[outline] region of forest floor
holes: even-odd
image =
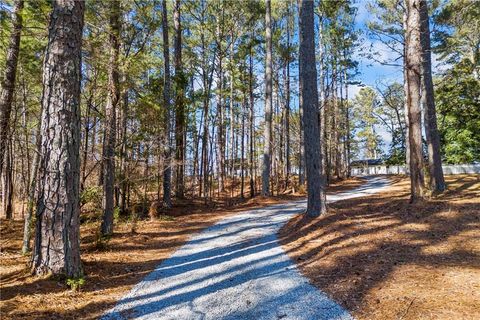
[[[117,300],[154,269],[161,262],[172,254],[194,234],[227,216],[249,209],[301,199],[302,195],[284,195],[270,198],[257,197],[242,202],[236,201],[233,207],[231,201],[218,201],[215,206],[211,204],[205,205],[202,200],[189,200],[178,203],[165,215],[153,220],[116,223],[114,236],[107,242],[98,241],[97,231],[99,227],[99,221],[84,223],[81,227],[82,259],[86,276],[86,282],[78,293],[69,290],[64,281],[31,276],[27,267],[28,257],[22,256],[19,252],[21,245],[23,222],[19,220],[13,221],[1,220],[0,235],[0,314],[2,319],[94,319],[113,306]],[[333,183],[328,192],[349,190],[363,183],[359,178]]]
[[[306,276],[319,288],[349,310],[358,319],[480,319],[480,175],[447,176],[448,192],[427,201],[412,205],[408,203],[409,193],[409,182],[407,178],[393,177],[394,184],[389,190],[371,196],[341,201],[330,204],[328,214],[314,220],[298,215],[282,228],[280,235],[284,248]]]

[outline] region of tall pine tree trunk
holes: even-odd
[[[163,207],[168,208],[172,207],[171,198],[171,150],[170,146],[171,142],[170,136],[171,126],[171,114],[170,89],[171,85],[170,74],[169,48],[168,25],[168,18],[166,0],[162,0],[162,22],[163,44],[164,66],[164,83],[163,94],[165,110],[164,139],[163,138],[164,147],[163,187]]]
[[[266,40],[266,58],[265,81],[265,117],[264,140],[265,138],[264,146],[264,150],[262,168],[262,196],[270,196],[270,187],[269,183],[271,166],[271,157],[272,149],[271,145],[272,133],[272,110],[273,106],[272,95],[272,42],[271,19],[271,0],[266,0],[266,13],[265,18]]]
[[[290,18],[288,18],[287,23],[287,42],[286,47],[288,54],[286,61],[286,70],[284,84],[285,82],[285,189],[287,189],[289,185],[290,173],[291,169],[290,158]],[[287,2],[287,16],[289,15],[290,9],[290,2]]]
[[[407,63],[407,56],[406,58],[407,52],[407,21],[408,15],[406,11],[403,15],[404,44],[403,53],[403,73],[404,81],[403,85],[404,85],[405,99],[404,103],[405,119],[405,141],[406,139],[405,146],[405,154],[406,172],[409,173],[410,171],[410,151],[409,134],[410,136],[409,129],[409,123],[408,102],[409,98],[408,97],[408,86]]]
[[[303,106],[301,103],[299,106],[299,116],[300,120],[299,127],[299,143],[300,141],[299,148],[299,171],[298,169],[299,175],[299,185],[302,186],[305,184],[305,155],[304,134],[303,116],[304,114]]]
[[[120,179],[121,179],[119,188],[120,194],[119,205],[121,214],[127,214],[127,192],[128,188],[129,178],[127,170],[128,166],[128,162],[127,155],[128,157],[127,145],[128,141],[127,134],[127,130],[129,107],[129,89],[125,86],[122,91],[121,98],[122,101],[121,106],[121,137],[120,160]],[[127,77],[124,71],[122,74],[122,82],[127,83]]]
[[[445,190],[445,182],[443,173],[440,149],[440,139],[437,126],[436,111],[434,96],[434,92],[432,76],[431,58],[430,31],[427,0],[420,0],[420,38],[422,50],[422,97],[424,109],[424,115],[425,135],[428,148],[428,159],[429,181],[429,185],[432,190],[437,192],[441,192]]]
[[[241,117],[241,190],[240,195],[242,199],[244,198],[244,194],[245,172],[245,121],[247,106],[247,98],[246,87],[244,87],[243,96],[242,110]]]
[[[219,48],[218,75],[218,86],[217,103],[218,121],[217,139],[218,143],[217,148],[219,167],[219,187],[221,192],[225,191],[225,183],[224,185],[225,177],[225,150],[224,127],[224,117],[223,108],[224,110],[223,101],[223,68],[222,64],[223,60],[221,48]]]
[[[30,174],[28,196],[27,209],[27,213],[24,220],[24,228],[22,248],[22,254],[25,254],[30,251],[31,247],[30,248],[32,225],[33,219],[34,203],[37,189],[39,164],[40,164],[41,140],[41,123],[38,124],[36,135],[36,150],[32,164],[32,168]]]
[[[22,12],[24,4],[24,0],[15,0],[12,16],[13,27],[10,36],[6,57],[5,73],[1,82],[0,95],[0,176],[1,178],[4,161],[4,157],[6,153],[6,147],[7,143],[12,103],[15,87],[15,83],[20,44],[22,25]]]
[[[318,100],[317,77],[315,58],[314,27],[314,12],[313,1],[305,0],[299,0],[299,70],[300,92],[300,103],[303,107],[303,115],[302,120],[304,127],[305,155],[308,200],[306,214],[310,217],[315,217],[326,212],[325,199],[324,181],[321,168],[321,149],[319,135],[320,135],[318,117]]]
[[[113,233],[114,205],[115,162],[115,153],[117,118],[117,108],[120,97],[118,63],[120,44],[119,38],[120,36],[120,1],[109,1],[110,6],[109,11],[110,16],[109,29],[109,41],[110,51],[108,71],[108,97],[105,109],[105,120],[103,156],[103,214],[101,226],[101,235],[109,235]]]
[[[175,155],[176,171],[176,180],[175,193],[177,198],[183,198],[185,190],[184,174],[185,172],[185,142],[184,138],[185,128],[185,115],[184,96],[185,80],[183,72],[182,55],[182,32],[181,25],[180,0],[175,0],[174,11],[174,31],[175,35],[174,42],[174,47],[175,81],[175,109],[176,113],[175,120],[175,129],[176,151]]]
[[[406,48],[406,65],[407,83],[408,91],[406,92],[408,109],[409,129],[410,163],[411,197],[410,201],[414,202],[424,196],[423,156],[422,149],[421,116],[420,99],[422,59],[421,54],[420,31],[419,27],[420,23],[419,0],[407,0]]]
[[[36,214],[36,233],[34,251],[32,259],[32,269],[35,274],[63,274],[70,278],[82,276],[83,272],[80,256],[79,219],[80,141],[80,93],[82,28],[85,2],[72,0],[53,1],[53,11],[50,19],[48,43],[44,63],[43,74],[42,117],[41,128],[42,138],[38,196]]]
[[[5,215],[6,219],[13,219],[13,149],[12,142],[9,136],[7,143],[5,151],[6,152],[5,163],[4,177],[3,182],[4,182],[3,187],[3,208]]]
[[[344,73],[345,95],[345,119],[346,123],[345,124],[346,128],[345,153],[346,177],[348,178],[352,177],[351,176],[350,157],[351,149],[350,116],[350,111],[348,95],[348,77],[347,70],[345,67]],[[344,52],[344,58],[347,59],[347,55],[345,51]]]
[[[320,82],[319,87],[319,97],[320,95],[319,104],[319,113],[320,139],[322,147],[321,146],[322,160],[322,174],[325,175],[326,166],[325,163],[325,149],[323,146],[325,143],[324,139],[325,135],[324,131],[326,127],[325,124],[325,114],[324,116],[326,102],[325,95],[325,55],[323,35],[323,19],[320,19],[319,24],[319,65],[320,63],[319,72],[319,78]]]
[[[234,48],[233,37],[233,30],[231,36],[232,41],[229,56],[229,61],[231,66],[230,73],[230,112],[230,159],[231,157],[230,164],[230,169],[229,167],[231,178],[234,179],[234,175],[235,173],[234,168],[235,156],[236,152],[234,145],[235,137],[234,126],[235,128],[234,100],[233,102],[234,96],[234,90],[233,61]],[[233,189],[233,183],[232,186]]]
[[[254,122],[254,104],[253,81],[253,51],[251,45],[250,49],[249,60],[249,174],[250,196],[252,199],[255,195],[255,191],[254,168],[254,143],[255,139]]]

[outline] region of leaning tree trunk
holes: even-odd
[[[272,131],[272,56],[272,43],[271,20],[271,4],[270,0],[266,0],[266,14],[265,18],[266,38],[266,59],[265,82],[265,119],[264,140],[265,140],[264,147],[264,151],[262,167],[262,196],[270,196],[270,190],[269,182],[270,176],[271,158],[272,146],[271,148]]]
[[[13,26],[9,41],[9,45],[7,50],[5,72],[4,76],[1,83],[0,94],[0,177],[2,174],[3,164],[6,151],[11,110],[14,91],[18,59],[22,26],[22,16],[21,11],[23,10],[24,0],[15,0],[12,16]]]
[[[79,220],[80,138],[80,91],[81,69],[81,48],[84,10],[84,1],[59,0],[53,2],[53,11],[50,19],[48,43],[45,56],[43,72],[42,118],[41,127],[42,138],[38,196],[36,214],[36,230],[35,243],[32,261],[32,269],[35,274],[57,274],[69,277],[80,277],[83,273],[80,255]]]
[[[181,23],[180,0],[175,0],[174,11],[174,31],[175,35],[174,42],[174,47],[175,81],[175,110],[176,114],[175,119],[175,131],[176,151],[175,155],[176,171],[176,182],[175,193],[177,198],[183,198],[185,190],[184,174],[185,170],[185,142],[184,138],[185,128],[185,113],[184,98],[185,78],[183,73],[182,56],[182,34]]]
[[[171,150],[170,146],[171,142],[170,136],[171,126],[171,112],[170,91],[171,83],[170,74],[169,47],[167,9],[166,0],[162,0],[162,22],[163,44],[164,66],[164,87],[163,94],[165,110],[164,142],[164,157],[163,180],[163,207],[168,208],[172,207],[171,196]]]
[[[428,150],[429,185],[432,190],[437,192],[441,192],[445,190],[445,183],[440,152],[440,139],[437,126],[436,111],[434,96],[434,92],[432,76],[431,57],[430,34],[428,10],[428,6],[426,0],[420,0],[420,38],[422,50],[422,97],[424,108],[424,117],[425,133]]]
[[[414,202],[424,196],[424,183],[422,145],[421,118],[420,97],[422,60],[421,56],[420,31],[418,27],[420,24],[419,0],[407,0],[406,43],[406,60],[407,90],[406,94],[407,98],[409,127],[410,163],[411,197],[410,201]]]
[[[110,19],[109,36],[110,53],[108,71],[108,85],[109,91],[105,114],[104,144],[103,151],[103,214],[101,228],[101,235],[111,235],[113,232],[114,206],[115,159],[115,155],[117,111],[117,106],[120,98],[119,79],[118,62],[120,43],[119,39],[120,35],[120,1],[110,1]]]
[[[319,136],[320,134],[318,118],[318,100],[317,77],[315,58],[314,25],[314,12],[313,1],[305,0],[300,0],[299,3],[299,68],[300,92],[300,104],[303,108],[303,115],[302,120],[304,128],[305,161],[306,165],[307,190],[308,198],[306,215],[312,217],[316,217],[326,212],[325,199],[324,179],[322,175],[321,164],[321,149]]]

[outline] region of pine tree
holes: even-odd
[[[20,47],[20,43],[22,28],[22,12],[24,4],[24,0],[16,0],[14,4],[12,16],[13,27],[10,36],[6,59],[5,73],[2,80],[0,90],[0,176],[1,178],[4,161],[4,157],[6,153],[7,140],[9,134],[10,116],[12,108],[12,102],[15,88],[15,84]]]
[[[109,9],[110,18],[109,25],[109,47],[110,51],[109,55],[108,76],[108,96],[105,111],[104,137],[103,156],[103,214],[101,228],[101,235],[109,235],[113,233],[114,205],[115,164],[115,150],[117,130],[117,109],[120,97],[118,64],[120,45],[120,31],[121,27],[120,22],[121,11],[120,6],[120,1],[111,1]]]
[[[436,192],[441,192],[445,190],[445,182],[443,174],[442,164],[440,152],[440,137],[438,132],[432,75],[430,36],[428,8],[426,0],[421,0],[419,3],[420,25],[416,27],[420,29],[420,38],[422,54],[422,98],[424,109],[424,117],[425,135],[428,148],[428,161],[429,183],[430,189]]]
[[[306,168],[307,190],[308,198],[306,215],[312,217],[316,217],[326,212],[324,182],[321,166],[320,134],[318,118],[318,99],[317,76],[315,58],[314,23],[314,16],[313,1],[305,0],[299,0],[299,40],[300,42],[299,55],[300,104],[303,109],[303,114],[302,119],[304,130],[305,160]]]
[[[265,72],[265,119],[264,140],[265,138],[264,147],[262,169],[262,195],[266,196],[270,196],[270,182],[271,160],[272,146],[271,148],[272,130],[272,113],[273,109],[272,88],[272,41],[271,18],[271,0],[265,0],[266,8],[265,22],[266,38],[266,56],[265,61],[266,65]]]
[[[408,108],[408,127],[409,133],[408,135],[410,155],[410,166],[411,196],[410,201],[414,202],[424,197],[424,185],[423,162],[422,146],[421,115],[420,101],[421,85],[422,53],[420,34],[420,11],[419,13],[420,4],[419,0],[407,0],[407,7],[406,32],[405,42],[406,50],[405,61],[407,85],[406,99]]]
[[[44,76],[42,103],[42,129],[41,156],[39,180],[39,192],[36,213],[36,230],[35,245],[32,260],[32,268],[35,274],[62,274],[68,277],[80,277],[83,273],[80,257],[79,217],[80,209],[79,199],[80,159],[79,155],[80,139],[80,99],[81,53],[84,7],[84,1],[63,0],[54,2],[50,21],[48,42],[43,70]]]
[[[170,71],[170,64],[168,28],[168,18],[166,0],[162,0],[162,23],[163,45],[164,69],[164,76],[163,101],[165,110],[164,127],[164,136],[163,140],[164,148],[163,183],[163,207],[168,208],[172,207],[171,194],[171,141],[170,136],[171,132],[171,105],[170,90],[171,86]]]

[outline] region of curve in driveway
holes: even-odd
[[[277,232],[292,216],[306,209],[306,201],[302,200],[248,211],[224,219],[194,236],[168,259],[163,262],[104,315],[103,319],[239,319],[297,319],[301,320],[324,319],[353,319],[349,313],[324,293],[309,283],[309,280],[301,275],[295,264],[287,255],[278,242]],[[327,196],[329,202],[373,194],[389,186],[388,179],[380,177],[369,177],[364,185],[354,190]]]

